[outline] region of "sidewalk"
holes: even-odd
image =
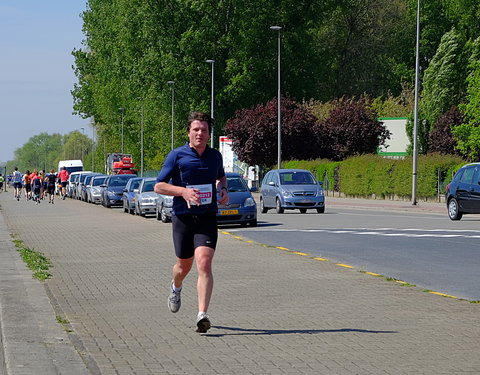
[[[300,255],[250,243],[222,233],[214,263],[215,287],[210,312],[213,326],[207,335],[195,333],[196,297],[195,288],[196,270],[187,278],[182,295],[182,309],[175,315],[168,311],[166,300],[174,257],[171,242],[171,225],[72,200],[58,201],[55,205],[14,202],[10,195],[0,194],[0,232],[1,236],[0,293],[1,325],[8,375],[33,374],[222,374],[480,374],[480,305],[430,294],[415,287],[403,287],[396,283]],[[52,278],[42,284],[32,279],[9,240],[5,225],[28,247],[44,253],[53,263]],[[56,315],[66,319],[71,332],[67,334],[55,319]],[[68,366],[59,348],[73,354],[68,358],[74,366]],[[30,333],[27,341],[21,334],[12,335],[12,329]],[[335,203],[327,198],[327,208]],[[29,353],[37,349],[34,358]]]

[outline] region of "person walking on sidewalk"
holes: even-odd
[[[69,174],[66,168],[67,167],[63,167],[61,171],[58,173],[58,177],[60,180],[60,190],[63,201],[66,197],[66,189],[68,182]]]
[[[0,172],[0,192],[3,192],[4,186],[3,188],[4,184],[4,178],[2,174]]]
[[[18,169],[16,166],[14,169],[12,180],[13,179],[14,193],[14,197],[18,202],[20,199],[22,186],[22,182],[23,178],[22,174]]]
[[[198,301],[197,332],[204,333],[212,326],[207,312],[213,289],[212,263],[218,236],[216,216],[217,208],[217,199],[216,190],[220,193],[219,203],[224,204],[228,203],[227,181],[224,170],[222,156],[218,151],[209,147],[208,143],[213,125],[213,119],[207,114],[200,112],[192,112],[189,117],[187,127],[189,141],[184,146],[174,149],[169,153],[157,178],[156,193],[174,196],[172,224],[173,240],[176,256],[176,261],[172,271],[173,277],[170,294],[168,298],[168,305],[171,312],[176,313],[181,307],[181,292],[183,281],[190,271],[195,260],[198,273],[197,286]]]

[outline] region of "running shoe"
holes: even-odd
[[[178,312],[180,308],[181,304],[181,294],[180,296],[181,291],[175,292],[173,289],[173,284],[172,282],[171,288],[171,292],[168,298],[168,306],[171,312],[174,313]]]
[[[206,333],[211,327],[211,323],[209,319],[209,317],[207,313],[202,313],[197,316],[197,320],[196,325],[197,323],[197,328],[196,332],[201,333]]]

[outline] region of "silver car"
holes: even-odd
[[[156,214],[156,207],[157,193],[154,192],[154,187],[156,183],[156,178],[145,178],[142,179],[138,188],[134,190],[135,208],[135,212],[137,215],[144,216],[147,214]]]
[[[106,175],[99,175],[97,176],[93,176],[90,182],[90,186],[87,189],[87,202],[90,203],[100,204],[101,202],[102,191],[101,185],[105,183],[105,181],[108,176]]]
[[[262,181],[260,196],[260,204],[261,212],[266,213],[270,208],[275,208],[277,213],[283,213],[285,209],[299,209],[301,213],[306,213],[308,209],[315,209],[319,213],[324,213],[325,209],[325,203],[324,194],[321,182],[317,182],[311,172],[307,170],[295,169],[281,169],[277,170],[272,170],[267,173]]]
[[[157,220],[161,220],[162,222],[166,223],[171,221],[173,204],[173,196],[172,196],[160,194],[157,195],[156,210],[156,216]]]

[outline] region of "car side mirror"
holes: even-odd
[[[323,182],[322,181],[318,181],[318,184],[321,186],[323,186]]]
[[[134,189],[133,192],[135,193],[139,193],[139,189]]]
[[[123,192],[127,192],[127,189],[125,188],[124,187]]]
[[[107,185],[105,184],[100,185],[101,188],[106,188]]]
[[[271,181],[267,184],[270,186],[275,186],[275,183],[272,181]]]

